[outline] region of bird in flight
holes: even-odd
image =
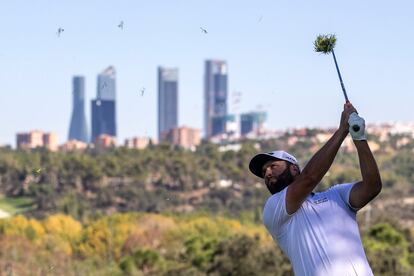
[[[207,30],[201,27],[199,28],[201,29],[203,33],[207,34],[208,33]]]
[[[124,23],[125,22],[121,21],[120,22],[118,25],[119,28],[123,30]]]
[[[59,37],[64,30],[63,28],[59,27],[57,31],[57,36]]]
[[[40,174],[42,170],[41,168],[35,168],[34,170],[33,168],[33,173],[36,175]]]

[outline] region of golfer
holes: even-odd
[[[297,276],[348,276],[353,275],[364,276],[373,275],[364,251],[356,218],[357,211],[366,205],[380,193],[382,185],[378,167],[366,140],[364,120],[358,116],[351,116],[357,114],[351,103],[347,102],[342,113],[339,127],[328,141],[309,161],[301,172],[298,162],[295,157],[283,151],[276,151],[258,154],[252,158],[249,165],[250,171],[257,176],[263,179],[271,195],[265,204],[263,212],[263,223],[273,238],[288,257]],[[335,185],[323,192],[315,193],[313,191],[329,169],[343,141],[350,132],[358,153],[362,181]],[[357,124],[361,127],[357,133],[348,127]]]

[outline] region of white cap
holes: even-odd
[[[252,173],[261,178],[263,178],[263,165],[270,160],[284,160],[292,164],[299,166],[297,159],[292,155],[284,151],[273,151],[271,152],[258,154],[252,158],[249,164],[249,168]]]

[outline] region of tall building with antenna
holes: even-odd
[[[92,114],[92,135],[91,139],[93,143],[100,135],[105,134],[116,137],[117,133],[116,116],[116,72],[114,66],[110,66],[97,76],[97,95],[96,99],[92,100],[91,106]]]

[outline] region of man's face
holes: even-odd
[[[265,183],[269,190],[272,194],[276,193],[282,190],[291,183],[293,182],[294,178],[290,171],[290,165],[286,161],[282,160],[273,160],[266,162],[262,169],[264,179]]]

